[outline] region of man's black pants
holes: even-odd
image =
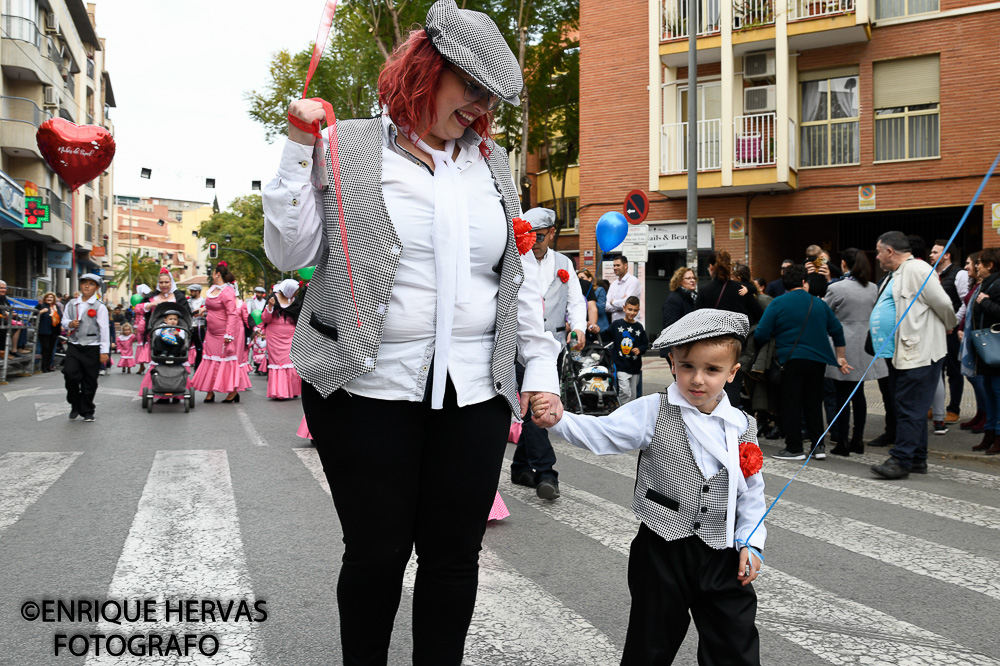
[[[95,410],[94,399],[98,386],[98,378],[100,370],[100,347],[95,345],[87,346],[69,343],[63,365],[63,371],[68,402],[74,411],[85,417],[93,415]]]
[[[418,561],[413,597],[413,665],[460,666],[477,593],[479,551],[497,489],[512,411],[501,395],[482,403],[458,408],[455,391],[449,380],[442,410],[431,410],[429,401],[417,402],[380,400],[351,395],[341,389],[324,398],[308,382],[303,382],[303,406],[309,429],[320,457],[342,527],[345,549],[337,589],[344,666],[386,665],[394,619],[399,605],[405,567],[415,546]]]
[[[548,430],[535,425],[531,420],[531,413],[530,408],[522,423],[521,435],[516,446],[511,466],[512,477],[516,477],[525,472],[534,471],[536,483],[543,475],[558,480],[558,473],[554,468],[556,461],[556,456],[550,440]],[[518,363],[516,367],[516,377],[519,388],[523,381],[524,368]]]
[[[947,351],[944,361],[944,367],[948,382],[950,393],[946,412],[961,413],[961,400],[964,390],[965,377],[961,374],[960,347],[957,330],[953,330],[946,338],[947,346]]]

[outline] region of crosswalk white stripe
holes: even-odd
[[[480,556],[480,574],[476,608],[469,630],[464,663],[468,666],[493,666],[528,663],[534,666],[558,666],[566,664],[585,664],[597,666],[609,666],[620,661],[620,650],[599,630],[531,580],[513,570],[494,552],[485,546]],[[298,448],[295,452],[327,494],[330,491],[319,457],[314,449]],[[404,576],[404,586],[412,592],[416,573],[416,559],[411,557]]]
[[[783,499],[768,516],[768,525],[788,530],[909,571],[1000,599],[1000,580],[995,576],[1000,562],[951,547],[882,528],[861,521],[824,512],[805,505]],[[633,480],[635,458],[628,456],[597,456],[567,444],[558,447],[559,455],[576,459],[589,464],[607,469]]]
[[[37,501],[48,489],[70,466],[82,452],[10,452],[0,456],[0,534],[17,521],[29,507]]]
[[[108,599],[158,599],[155,623],[98,623],[102,633],[129,635],[133,633],[215,634],[220,650],[211,658],[195,653],[185,657],[157,657],[157,663],[179,664],[220,663],[235,666],[247,666],[258,663],[256,625],[245,618],[238,622],[166,622],[164,600],[170,600],[172,607],[180,600],[190,599],[247,602],[254,618],[259,616],[252,609],[255,601],[244,551],[226,451],[222,450],[157,451],[108,592]],[[135,664],[137,659],[126,653],[117,658],[104,652],[87,660],[87,665]]]
[[[933,463],[929,463],[927,476],[953,482],[994,490],[1000,490],[1000,475],[991,474],[947,466]],[[867,453],[863,454],[852,454],[842,460],[861,464],[867,467],[884,462],[888,454],[886,448],[882,454]]]
[[[759,625],[834,664],[851,664],[935,666],[942,664],[969,666],[998,666],[1000,661],[974,652],[943,637],[859,603],[836,596],[769,566],[755,585],[759,600],[758,611]],[[629,509],[561,482],[562,496],[558,501],[548,502],[536,499],[533,490],[513,485],[504,475],[501,480],[502,491],[583,534],[606,545],[627,557],[629,547],[620,545],[630,542],[635,532],[635,519]]]
[[[240,405],[236,405],[236,411],[240,421],[249,438],[249,441],[257,446],[268,446],[267,442],[261,436],[253,424],[249,416],[244,409]]]

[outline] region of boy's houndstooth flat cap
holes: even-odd
[[[673,347],[704,339],[726,335],[733,335],[745,343],[749,332],[749,320],[745,314],[715,309],[706,308],[693,311],[686,315],[662,332],[650,348],[657,349],[664,347]]]
[[[519,94],[523,87],[523,78],[516,59],[493,20],[481,12],[459,9],[454,0],[439,0],[431,6],[426,18],[426,31],[435,47],[443,57],[463,70],[505,102],[516,106],[520,104]]]

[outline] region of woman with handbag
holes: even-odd
[[[823,431],[822,401],[824,372],[827,365],[838,367],[841,374],[846,375],[853,370],[846,357],[846,344],[843,327],[828,305],[822,300],[809,294],[806,268],[798,264],[785,268],[782,278],[786,293],[774,299],[764,313],[754,333],[755,343],[760,346],[775,338],[775,356],[768,371],[770,382],[781,386],[781,413],[785,434],[785,448],[771,457],[784,460],[805,460],[806,454],[803,449],[801,424],[804,415],[807,433],[814,444],[814,455],[818,460],[826,457],[825,447],[821,438]],[[836,356],[830,350],[831,337]]]
[[[993,332],[992,327],[1000,324],[1000,251],[996,248],[985,248],[980,253],[976,264],[977,274],[983,280],[978,292],[970,304],[970,312],[968,318],[973,330],[966,330],[965,335],[974,351],[974,373],[983,377],[986,397],[986,420],[983,440],[972,450],[983,451],[988,455],[1000,455],[1000,437],[996,437],[1000,429],[1000,353],[1000,333]]]
[[[971,346],[971,332],[974,327],[970,319],[971,311],[970,305],[978,294],[981,283],[977,270],[977,263],[980,252],[973,252],[966,257],[965,268],[968,278],[968,289],[963,299],[963,304],[958,314],[958,331],[960,346],[961,373],[969,380],[975,395],[977,411],[972,418],[959,424],[962,430],[970,430],[975,434],[981,434],[985,431],[986,419],[986,396],[983,376],[975,374],[975,365],[976,353]]]
[[[511,416],[522,417],[533,393],[545,393],[551,410],[532,416],[537,425],[548,428],[562,416],[557,371],[558,342],[544,331],[535,259],[523,259],[535,239],[521,222],[519,200],[505,150],[488,137],[494,110],[501,101],[518,106],[523,83],[517,61],[496,25],[483,13],[458,8],[453,0],[439,0],[429,9],[425,29],[415,29],[385,62],[377,84],[382,113],[374,118],[345,120],[313,133],[326,113],[318,100],[299,100],[291,103],[289,135],[277,176],[264,190],[265,246],[269,258],[281,271],[316,265],[292,341],[291,358],[302,380],[303,410],[336,506],[345,548],[337,588],[343,665],[385,665],[407,561],[415,547],[418,559],[412,605],[413,665],[460,666],[477,593],[479,554],[487,520],[495,500]],[[319,134],[319,180],[323,189],[312,184],[314,145]],[[515,358],[526,368],[519,402],[515,377]]]
[[[60,332],[60,314],[56,305],[56,295],[52,292],[46,292],[42,297],[36,309],[39,313],[38,324],[38,336],[41,347],[41,371],[44,373],[53,371],[54,351],[56,342]]]
[[[864,431],[867,413],[867,406],[864,387],[858,385],[864,375],[864,381],[872,381],[888,375],[884,359],[877,359],[868,374],[864,374],[873,358],[864,349],[872,310],[878,296],[878,288],[870,281],[871,267],[866,254],[857,248],[849,248],[842,253],[843,278],[829,284],[824,299],[842,325],[846,342],[846,359],[855,369],[845,375],[836,368],[826,367],[825,378],[834,380],[839,417],[830,430],[835,446],[830,452],[835,455],[848,456],[852,453],[864,454]],[[849,424],[853,412],[853,433],[848,444]],[[845,406],[849,397],[856,387],[849,407]]]

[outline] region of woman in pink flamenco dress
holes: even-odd
[[[194,390],[208,392],[204,402],[215,402],[215,392],[227,393],[227,397],[221,402],[234,403],[238,397],[241,372],[237,355],[236,340],[243,332],[237,309],[235,290],[226,287],[226,281],[230,274],[226,262],[219,262],[213,273],[213,283],[208,289],[205,297],[206,317],[206,330],[202,360],[192,382]]]
[[[252,388],[252,383],[250,379],[250,347],[247,343],[246,330],[251,327],[248,308],[240,297],[238,288],[235,282],[235,277],[231,273],[227,286],[231,288],[236,296],[237,313],[240,323],[240,327],[235,340],[236,355],[239,363],[240,375],[238,387],[238,391],[244,391]],[[239,402],[238,394],[235,401]]]
[[[267,341],[268,371],[267,398],[286,399],[295,398],[301,395],[301,379],[294,367],[290,357],[291,344],[300,304],[295,297],[298,287],[298,282],[292,279],[286,279],[277,285],[276,291],[268,298],[268,302],[261,314]]]
[[[145,365],[151,362],[151,351],[146,336],[146,319],[144,309],[137,305],[134,309],[134,316],[136,341],[137,345],[135,352],[135,361],[138,366],[138,374],[143,374],[145,370]],[[146,284],[141,284],[136,287],[136,293],[145,298],[152,291]]]
[[[131,373],[131,368],[136,366],[135,357],[135,344],[136,338],[133,327],[126,322],[122,327],[122,334],[116,337],[116,345],[120,358],[117,367],[122,368],[122,373],[126,372]]]

